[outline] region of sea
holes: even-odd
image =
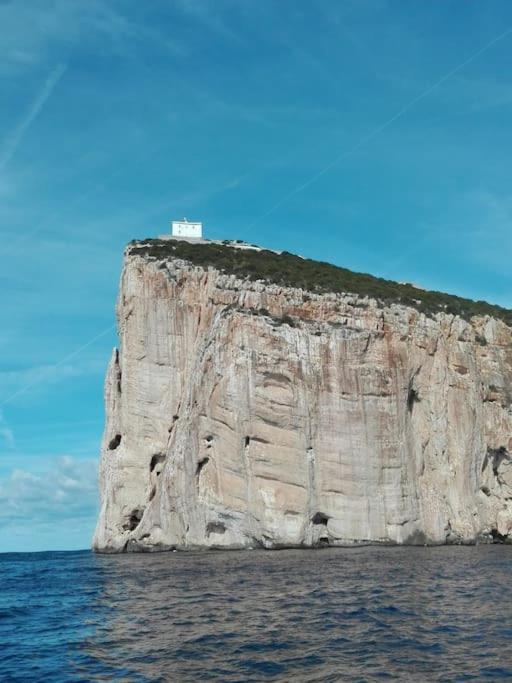
[[[0,682],[151,681],[242,681],[334,682],[339,681],[512,681],[512,546],[484,545],[471,547],[367,547],[308,550],[205,552],[174,552],[153,554],[95,555],[91,551],[0,554]]]

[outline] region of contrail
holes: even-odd
[[[291,198],[318,180],[341,161],[350,156],[390,126],[420,101],[425,98],[440,86],[500,41],[512,34],[512,27],[510,27],[451,70],[405,105],[389,119],[374,129],[351,148],[343,152],[304,182],[293,189],[270,209],[252,222],[247,229],[249,229],[273,213]],[[59,65],[50,75],[40,93],[32,105],[28,113],[8,139],[3,153],[0,157],[0,171],[3,170],[14,154],[26,131],[36,118],[66,69],[66,65]],[[80,347],[49,368],[37,379],[21,388],[0,403],[0,407],[7,404],[49,376],[52,371],[73,358],[113,329],[116,325],[111,325]]]
[[[507,30],[494,38],[488,43],[447,73],[441,78],[405,105],[389,119],[374,129],[360,140],[351,148],[343,152],[304,182],[293,189],[267,211],[253,221],[246,229],[250,229],[273,213],[290,199],[314,183],[344,159],[352,155],[370,141],[376,137],[400,118],[416,104],[422,100],[460,71],[500,41],[509,36],[512,32],[511,26]]]
[[[0,171],[4,170],[14,155],[25,134],[37,117],[42,109],[66,70],[66,65],[61,64],[53,70],[45,82],[41,90],[32,103],[26,115],[7,138],[5,143],[3,152],[0,156]]]
[[[60,361],[53,365],[48,367],[38,378],[19,389],[1,402],[0,403],[0,407],[1,407],[9,403],[19,396],[23,394],[36,385],[50,376],[53,371],[65,363],[69,361],[78,355],[92,344],[115,328],[115,323],[102,331],[87,342],[60,360]]]

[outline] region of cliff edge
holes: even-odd
[[[112,354],[105,384],[106,420],[100,467],[101,509],[92,547],[99,552],[145,551],[196,548],[230,548],[341,545],[360,543],[465,543],[512,538],[512,311],[378,279],[287,254],[218,244],[193,244],[171,240],[148,240],[130,243],[126,250],[117,308],[120,348]]]

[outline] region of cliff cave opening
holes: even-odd
[[[109,450],[114,450],[118,448],[121,442],[122,438],[121,434],[116,434],[110,441],[108,446]]]
[[[508,537],[508,535],[504,535],[499,533],[497,529],[491,529],[491,530],[490,534],[492,538],[492,542],[495,544],[502,544],[506,542]]]
[[[492,463],[492,467],[494,476],[497,477],[498,475],[498,470],[502,462],[506,460],[510,459],[510,455],[505,447],[501,445],[501,447],[494,449],[488,448],[487,454]]]
[[[152,456],[150,463],[150,472],[153,472],[157,466],[158,465],[163,463],[165,459],[165,455],[161,453],[157,453]],[[161,473],[157,472],[157,475]]]
[[[198,462],[196,470],[196,475],[198,478],[202,470],[206,465],[209,461],[209,457],[204,457]]]
[[[321,512],[317,512],[312,518],[311,522],[315,525],[322,525],[326,526],[328,522],[329,517],[323,513]]]
[[[132,531],[136,529],[140,522],[142,518],[144,510],[143,509],[135,508],[131,513],[127,522],[123,526],[123,530],[128,531]]]
[[[210,534],[215,533],[220,534],[224,534],[226,530],[226,528],[224,524],[220,522],[209,522],[206,527],[206,532],[207,536],[210,536]]]
[[[416,389],[412,386],[412,382],[409,386],[408,391],[407,402],[408,412],[412,413],[414,406],[414,404],[420,401],[419,395]]]

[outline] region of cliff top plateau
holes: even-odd
[[[512,310],[483,301],[477,301],[442,292],[426,290],[408,283],[400,283],[363,273],[358,273],[329,263],[304,258],[286,251],[280,252],[264,249],[238,241],[210,242],[204,240],[200,242],[168,239],[146,239],[131,241],[127,248],[127,255],[142,255],[154,260],[180,259],[204,268],[211,267],[224,273],[283,286],[298,288],[316,293],[346,293],[374,299],[384,305],[399,304],[413,308],[428,315],[443,313],[457,315],[466,320],[474,316],[489,316],[499,319],[512,327]]]

